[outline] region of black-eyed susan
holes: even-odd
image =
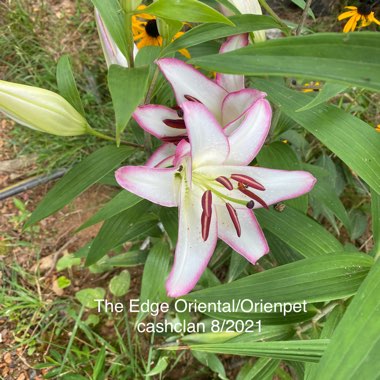
[[[380,2],[378,1],[375,2],[371,1],[362,1],[358,7],[354,6],[346,6],[345,8],[350,10],[343,13],[338,16],[338,20],[340,21],[344,19],[349,19],[344,27],[343,32],[346,33],[353,31],[358,27],[364,27],[368,26],[372,23],[377,23],[375,24],[380,25],[380,21],[376,18],[373,10],[374,6]]]
[[[307,83],[306,83],[303,85],[302,92],[306,93],[311,92],[317,92],[319,91],[321,87],[321,83],[317,81],[315,82],[311,81],[313,82]]]
[[[133,16],[132,17],[132,26],[133,30],[134,40],[138,49],[140,49],[146,46],[162,46],[163,39],[159,32],[156,18],[154,16],[142,12]],[[187,58],[190,58],[190,55],[187,49],[182,49],[178,51]],[[176,33],[173,40],[181,36],[185,33],[181,31]],[[141,5],[136,9],[143,11],[146,7],[145,5]]]

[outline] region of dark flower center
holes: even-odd
[[[147,34],[151,37],[156,38],[160,35],[158,29],[156,20],[148,20],[145,26],[145,30]]]
[[[372,6],[368,4],[364,3],[365,4],[360,4],[358,8],[358,12],[360,15],[367,16],[371,13],[372,9]]]

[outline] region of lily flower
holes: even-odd
[[[196,100],[206,106],[221,125],[228,136],[238,131],[239,127],[246,121],[253,123],[258,127],[249,129],[250,132],[267,136],[267,130],[270,126],[270,115],[265,112],[263,104],[260,100],[265,98],[266,93],[250,88],[245,88],[243,75],[217,74],[215,82],[208,78],[188,64],[174,58],[165,58],[156,61],[161,71],[172,86],[177,100],[177,106],[173,108],[160,105],[142,105],[135,110],[133,117],[142,128],[164,142],[177,144],[183,139],[187,139],[185,124],[181,107],[183,102],[190,100]],[[220,54],[247,46],[248,34],[241,34],[229,38],[221,47]],[[174,148],[162,147],[173,154]]]
[[[61,96],[51,91],[31,86],[14,83],[0,80],[0,111],[20,124],[39,131],[61,136],[77,136],[87,133],[91,133],[91,129],[86,120],[68,101]]]
[[[260,149],[266,137],[271,114],[269,103],[261,95],[247,113],[249,114],[237,130],[228,136],[212,110],[217,111],[226,95],[223,89],[213,82],[207,97],[194,92],[197,88],[201,89],[206,79],[197,75],[194,70],[185,66],[191,76],[186,78],[181,88],[176,90],[177,97],[180,101],[182,115],[187,134],[187,140],[183,139],[177,144],[164,144],[153,156],[145,166],[125,166],[116,171],[116,180],[122,187],[135,194],[157,204],[168,207],[179,207],[179,229],[174,264],[166,283],[167,294],[172,297],[179,297],[191,291],[204,271],[214,251],[218,237],[253,264],[270,250],[252,209],[263,207],[304,194],[312,189],[316,179],[310,174],[303,171],[287,171],[248,166]],[[178,63],[171,61],[176,69]],[[189,91],[198,98],[188,95]],[[244,97],[244,93],[235,96]]]

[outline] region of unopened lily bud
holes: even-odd
[[[124,67],[128,67],[128,63],[126,58],[120,50],[113,39],[105,25],[97,9],[95,9],[95,18],[99,36],[104,56],[106,60],[107,66],[108,67],[113,64],[116,64]]]
[[[229,2],[233,5],[243,14],[249,14],[262,15],[262,10],[260,4],[258,0],[229,0]],[[255,31],[254,34],[255,38],[255,42],[260,42],[265,41],[266,37],[265,35],[265,31]],[[232,12],[228,9],[226,7],[222,7],[223,13],[228,16],[232,16]]]
[[[90,129],[84,117],[78,112],[61,96],[53,92],[39,88],[0,80],[0,111],[20,124],[39,131],[61,136],[75,136],[87,133]]]

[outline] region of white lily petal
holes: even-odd
[[[152,155],[148,160],[145,165],[145,166],[150,167],[154,167],[163,168],[168,167],[173,165],[174,156],[176,151],[176,147],[175,145],[170,143],[166,143],[166,144],[161,145]]]
[[[120,50],[106,27],[97,9],[95,7],[95,19],[102,48],[104,56],[106,60],[107,66],[108,67],[113,64],[119,65],[123,67],[128,67],[128,62],[126,58]],[[136,56],[138,51],[137,47],[134,44],[134,56]]]
[[[230,153],[226,163],[233,165],[248,165],[256,156],[262,147],[270,130],[271,124],[272,111],[269,102],[264,99],[260,99],[247,111],[241,124],[229,137]]]
[[[225,133],[229,135],[233,132],[240,123],[242,118],[247,111],[257,100],[262,99],[266,97],[266,93],[260,91],[255,89],[248,88],[240,91],[234,92],[229,94],[224,100],[222,106],[222,113],[223,125],[225,129]]]
[[[212,179],[222,176],[229,178],[233,174],[241,174],[249,176],[264,186],[266,190],[262,191],[251,189],[250,190],[264,200],[267,205],[275,204],[281,201],[298,197],[310,191],[317,180],[309,173],[304,171],[293,171],[279,170],[249,166],[204,166],[195,170],[192,175],[200,174]],[[235,198],[241,201],[247,202],[251,200],[249,197],[237,190],[237,183],[232,181],[235,190],[230,191],[220,185],[215,186],[218,192],[226,196]],[[214,196],[213,204],[223,204],[225,202]],[[232,204],[236,208],[245,208],[245,205]],[[256,201],[254,208],[261,208],[262,206]]]
[[[190,101],[182,104],[182,108],[184,113],[184,118],[191,146],[191,151],[193,167],[203,165],[218,164],[223,163],[228,156],[229,152],[229,147],[228,140],[223,131],[223,130],[211,112],[201,103]]]
[[[180,105],[186,101],[185,95],[188,95],[198,100],[202,103],[213,113],[216,118],[220,121],[221,117],[220,113],[223,100],[227,94],[227,91],[195,69],[190,65],[183,62],[183,61],[173,58],[165,58],[157,61],[158,66],[172,86],[175,93],[178,105]]]
[[[174,207],[178,205],[178,201],[180,181],[176,177],[177,168],[151,168],[144,166],[125,166],[117,170],[115,174],[116,179],[119,185],[131,192],[154,203],[164,206],[170,207]]]
[[[177,120],[181,119],[178,115],[176,111],[170,108],[160,105],[155,105],[152,104],[148,105],[140,106],[133,112],[133,117],[140,126],[145,130],[159,139],[165,137],[170,137],[182,135],[185,133],[185,130],[173,128],[168,126],[164,124],[163,120],[168,119]]]
[[[237,234],[232,221],[226,207],[221,205],[216,207],[218,220],[218,237],[253,264],[264,255],[269,252],[269,248],[263,232],[254,215],[252,210],[246,209],[236,209],[237,214],[241,229],[241,234],[240,238]]]
[[[192,290],[206,268],[215,248],[217,240],[217,226],[215,208],[212,216],[208,238],[205,242],[202,238],[201,216],[202,212],[201,201],[201,195],[194,192],[186,191],[184,184],[181,193],[181,203],[179,211],[179,225],[178,242],[176,247],[174,263],[166,284],[167,294],[172,297],[178,297],[188,293]]]
[[[222,87],[229,92],[239,91],[245,88],[245,79],[244,75],[237,75],[217,73],[216,76],[216,83]],[[248,34],[246,33],[230,37],[223,43],[219,52],[221,54],[225,53],[239,49],[248,45]]]

